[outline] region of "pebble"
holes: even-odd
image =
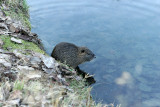
[[[22,40],[21,39],[17,39],[13,37],[11,37],[11,41],[16,42],[14,43],[22,44]]]
[[[3,29],[8,30],[8,28],[4,23],[0,23],[0,29]]]
[[[3,47],[3,42],[0,37],[0,49],[2,45]]]
[[[15,32],[17,30],[17,26],[13,23],[11,25],[10,23],[9,29],[11,32]]]
[[[18,65],[17,68],[22,71],[33,71],[34,69],[34,68],[26,66],[22,66]]]
[[[12,23],[12,19],[8,16],[6,18],[6,24],[8,24],[8,25]]]
[[[55,60],[51,57],[43,55],[41,58],[43,62],[47,68],[54,68],[55,66]]]

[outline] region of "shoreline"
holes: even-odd
[[[25,0],[20,1],[18,0],[14,1],[10,0],[10,2],[7,0],[5,2],[3,1],[0,2],[0,107],[5,106],[25,106],[23,107],[30,106],[42,106],[51,107],[49,106],[60,107],[76,106],[85,107],[114,107],[113,103],[108,105],[99,103],[97,105],[92,99],[90,94],[92,87],[86,85],[87,75],[85,79],[78,75],[77,71],[65,65],[58,62],[53,58],[46,54],[40,39],[38,39],[38,35],[30,31],[31,27],[29,20],[28,7]],[[13,17],[12,14],[14,15],[19,14],[15,17]],[[8,3],[7,5],[4,3]]]

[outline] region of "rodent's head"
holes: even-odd
[[[81,63],[88,61],[91,61],[94,57],[95,59],[95,56],[91,50],[90,50],[86,47],[79,47],[78,50],[78,54],[80,55],[78,55],[81,61]]]

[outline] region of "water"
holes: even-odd
[[[97,58],[94,61],[80,65],[80,68],[91,74],[93,74],[97,82],[93,86],[92,95],[94,99],[98,102],[120,104],[124,107],[160,107],[160,38],[160,0],[110,0],[64,0],[27,0],[30,6],[31,23],[33,27],[32,31],[38,33],[43,43],[48,54],[50,54],[54,46],[58,43],[63,41],[70,42],[74,43],[80,46],[86,46],[90,49],[95,53]]]

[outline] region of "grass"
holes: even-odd
[[[22,40],[22,44],[19,44],[12,42],[10,36],[2,35],[0,35],[0,37],[4,43],[3,48],[3,49],[7,50],[7,48],[11,48],[11,50],[17,49],[24,50],[29,50],[39,53],[45,54],[45,52],[38,47],[35,43]]]
[[[31,30],[31,25],[29,19],[29,7],[26,2],[26,0],[3,0],[5,1],[1,1],[0,4],[4,3],[4,5],[5,3],[8,8],[9,6],[9,10],[6,10],[2,8],[2,9],[6,15],[11,17],[12,19],[19,20],[23,23],[22,24]]]
[[[65,107],[65,106],[67,107],[69,105],[77,107],[102,107],[102,104],[100,103],[96,104],[92,99],[91,95],[90,95],[92,88],[92,87],[84,85],[86,84],[85,79],[84,79],[79,81],[75,80],[70,80],[69,79],[70,85],[69,87],[74,90],[74,93],[70,93],[68,97],[65,97],[63,102],[62,103],[63,106]]]
[[[15,81],[14,85],[13,90],[18,90],[22,91],[24,86],[24,82],[19,81]]]

